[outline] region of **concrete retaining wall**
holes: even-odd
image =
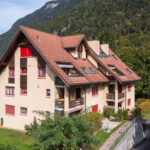
[[[143,131],[143,127],[141,121],[139,121],[133,125],[128,131],[118,144],[115,148],[115,150],[128,150],[132,148],[134,146],[138,144],[144,140],[145,136],[144,132]]]

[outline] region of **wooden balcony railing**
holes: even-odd
[[[69,108],[73,108],[78,106],[82,106],[84,103],[84,98],[78,98],[80,99],[73,100],[69,102]],[[56,99],[55,104],[55,108],[58,109],[64,109],[64,102],[60,101],[60,99]]]
[[[84,98],[78,98],[80,99],[73,100],[69,102],[69,108],[73,108],[77,106],[80,106],[84,104]]]
[[[64,109],[64,102],[60,101],[60,99],[56,99],[55,104],[55,108],[60,109]]]
[[[115,94],[107,93],[106,95],[106,99],[109,100],[115,101]],[[119,100],[125,97],[125,94],[123,93],[119,93],[118,96],[118,100]]]
[[[125,97],[125,93],[120,93],[119,92],[118,97],[119,100]]]
[[[107,93],[106,95],[106,99],[109,100],[115,100],[115,94]]]

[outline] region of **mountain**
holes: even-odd
[[[60,35],[85,34],[88,40],[99,39],[103,43],[109,43],[111,48],[118,54],[123,61],[140,76],[141,76],[143,80],[137,83],[137,97],[141,97],[150,98],[150,34],[150,0],[57,0],[55,1],[51,1],[45,4],[42,8],[27,16],[18,20],[12,27],[9,31],[1,35],[0,36],[0,46],[1,54],[3,53],[13,35],[16,31],[19,25],[22,25],[38,29],[43,31]]]

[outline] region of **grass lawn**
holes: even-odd
[[[7,144],[11,146],[15,147],[20,150],[35,150],[33,146],[32,145],[34,140],[33,138],[28,136],[21,132],[12,130],[4,129],[0,129],[0,144],[4,144],[8,145]]]
[[[94,138],[93,143],[90,143],[89,147],[90,145],[90,149],[94,150],[98,150],[100,146],[103,146],[101,145],[105,143],[104,142],[108,139],[110,135],[123,125],[123,124],[127,122],[128,121],[124,121],[121,123],[116,127],[112,130],[111,131],[110,133],[104,132],[103,130],[97,133]]]

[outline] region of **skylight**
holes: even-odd
[[[83,67],[81,67],[84,72],[88,74],[91,74],[89,70],[87,68]]]
[[[111,69],[115,69],[115,66],[113,65],[108,64],[108,67]]]
[[[98,73],[94,68],[90,68],[90,69],[94,74],[98,74]]]
[[[116,60],[117,60],[117,58],[113,53],[112,57]]]
[[[132,71],[131,71],[127,68],[126,67],[127,72],[131,74],[133,74]]]

